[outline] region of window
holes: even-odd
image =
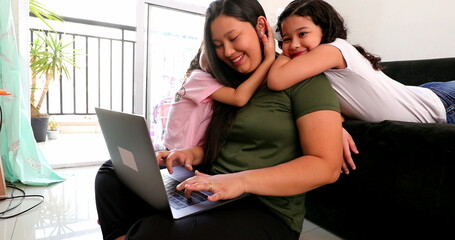
[[[182,1],[150,1],[144,1],[145,10],[143,14],[144,18],[138,22],[137,30],[138,38],[138,55],[139,59],[144,59],[143,64],[138,61],[138,73],[144,73],[142,83],[139,78],[137,87],[144,86],[144,88],[137,91],[138,95],[143,99],[136,99],[145,103],[142,109],[138,109],[139,113],[143,113],[147,118],[150,128],[150,133],[157,150],[163,149],[163,139],[169,108],[174,98],[175,94],[180,88],[183,81],[187,68],[197,52],[203,38],[203,30],[205,18],[204,14],[206,7],[211,1],[206,0],[193,3],[186,3]],[[144,49],[140,51],[140,45],[139,38],[144,40]],[[142,11],[140,5],[137,10]]]

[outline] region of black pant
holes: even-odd
[[[292,230],[279,218],[258,201],[256,197],[252,196],[191,216],[176,220],[172,219],[169,213],[157,211],[132,192],[125,186],[118,179],[111,161],[109,160],[100,167],[95,180],[95,192],[98,215],[104,239],[113,239],[126,234],[128,239],[195,239],[199,240],[210,239],[246,239],[250,240],[259,239],[263,240],[268,239],[299,239],[299,233]]]

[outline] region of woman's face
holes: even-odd
[[[217,56],[223,61],[237,71],[244,74],[253,73],[262,61],[262,51],[257,32],[249,22],[244,22],[230,16],[220,15],[212,21],[211,25],[212,41],[215,47]]]

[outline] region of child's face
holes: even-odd
[[[304,17],[296,15],[292,15],[284,20],[282,23],[281,30],[283,42],[282,46],[283,54],[291,58],[297,57],[310,51],[320,45],[323,34],[321,28],[317,25],[314,24],[310,17]]]

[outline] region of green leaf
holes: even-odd
[[[49,24],[47,20],[53,20],[63,22],[63,18],[59,15],[49,10],[45,5],[41,3],[36,0],[29,0],[29,9],[31,13],[37,17],[44,23],[53,31],[55,32],[54,28]]]

